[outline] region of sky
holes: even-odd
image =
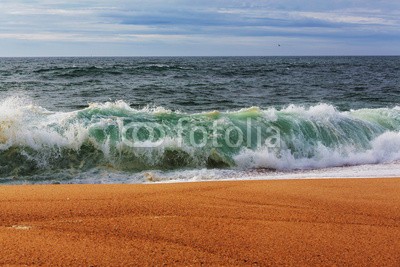
[[[261,0],[238,1],[234,0],[193,0],[189,1],[171,0],[116,0],[112,1],[98,0],[66,1],[54,0],[0,0],[0,57],[13,56],[243,56],[318,55],[400,55],[400,1],[390,0],[361,0],[347,1],[333,0],[329,1],[317,0],[281,0],[277,1]]]

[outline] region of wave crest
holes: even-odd
[[[230,168],[238,169],[265,168],[280,170],[309,169],[336,166],[379,163],[400,160],[400,108],[364,109],[340,112],[333,106],[324,103],[309,107],[291,105],[282,109],[254,107],[237,111],[215,111],[193,114],[172,111],[161,108],[132,109],[125,101],[101,103],[91,103],[87,108],[71,112],[51,112],[26,100],[18,98],[8,98],[0,103],[0,177],[25,176],[35,174],[53,173],[62,170],[76,170],[81,171],[99,168],[109,168],[120,171],[136,172],[155,169]]]

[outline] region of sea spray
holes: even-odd
[[[3,100],[0,104],[0,176],[3,181],[14,179],[31,179],[28,177],[39,177],[44,180],[56,177],[61,173],[66,177],[75,177],[78,173],[102,170],[132,174],[157,170],[180,170],[184,171],[200,169],[250,170],[254,169],[289,170],[317,169],[328,167],[392,162],[400,159],[400,108],[363,109],[340,112],[333,105],[323,104],[308,107],[293,105],[280,109],[255,107],[233,111],[214,111],[191,114],[159,108],[134,109],[123,101],[90,104],[87,108],[70,112],[52,112],[23,99],[13,97]]]

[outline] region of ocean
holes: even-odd
[[[0,184],[62,183],[139,183],[172,182],[235,179],[294,179],[299,178],[400,176],[400,57],[157,57],[89,58],[0,58]]]

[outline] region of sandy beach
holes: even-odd
[[[60,185],[0,186],[0,265],[68,265],[72,266],[180,265],[340,265],[399,266],[400,259],[400,179],[336,179],[314,180],[244,181],[163,184],[125,185]]]

